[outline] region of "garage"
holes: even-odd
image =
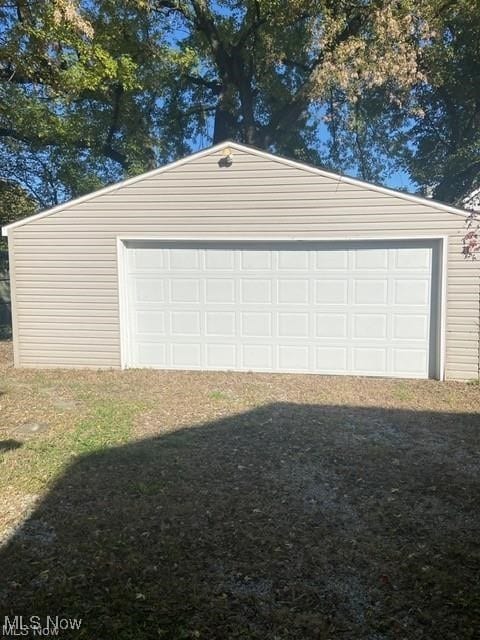
[[[437,245],[433,242],[250,242],[244,243],[152,242],[131,240],[124,243],[126,305],[125,316],[126,367],[152,367],[164,369],[191,369],[348,374],[427,378],[436,374],[438,338],[437,328],[439,278],[432,278],[434,262],[438,273]]]
[[[116,369],[141,368],[273,372],[470,380],[479,378],[479,331],[480,261],[466,260],[463,252],[468,213],[455,207],[332,172],[228,140],[161,167],[62,204],[4,227],[2,233],[8,237],[15,365],[19,367]]]

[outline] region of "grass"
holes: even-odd
[[[101,402],[92,402],[86,417],[72,423],[71,427],[63,430],[54,429],[44,437],[27,439],[17,454],[15,464],[5,464],[8,459],[4,460],[4,470],[2,474],[2,480],[10,489],[15,488],[30,492],[44,491],[74,458],[128,442],[132,429],[132,418],[140,409],[140,405],[126,402],[122,403],[102,400]]]
[[[43,371],[11,369],[9,345],[0,347],[2,429],[0,455],[0,520],[5,542],[0,552],[2,612],[9,614],[79,616],[83,620],[81,629],[65,638],[174,639],[351,640],[419,639],[474,640],[480,627],[480,557],[477,534],[480,523],[480,388],[476,385],[420,381],[253,374],[143,371]],[[31,422],[48,426],[34,435],[20,429]]]
[[[396,386],[394,392],[395,397],[399,400],[404,402],[410,400],[412,396],[412,390],[403,382],[399,382]]]
[[[218,390],[214,390],[209,393],[209,395],[210,399],[222,401],[223,400],[228,400],[228,395],[223,392]]]

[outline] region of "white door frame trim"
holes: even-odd
[[[197,243],[202,242],[213,244],[220,242],[227,242],[231,243],[244,242],[258,243],[265,242],[374,242],[408,241],[412,242],[426,240],[439,241],[441,273],[437,274],[432,273],[432,277],[440,277],[440,284],[438,288],[440,299],[440,316],[437,320],[437,330],[439,334],[437,341],[438,346],[436,378],[442,381],[445,380],[446,358],[447,283],[448,249],[448,235],[394,236],[383,237],[373,236],[343,236],[339,237],[313,236],[257,236],[253,238],[246,236],[217,236],[213,237],[202,235],[178,236],[170,236],[163,234],[127,234],[116,237],[119,308],[120,343],[120,353],[121,369],[127,369],[129,365],[130,353],[130,342],[128,314],[127,269],[126,261],[127,253],[126,242],[133,241],[187,242]]]
[[[117,237],[116,241],[117,253],[117,266],[118,288],[119,317],[120,339],[120,362],[122,371],[128,367],[128,362],[127,351],[130,345],[128,315],[127,280],[127,267],[126,260],[127,256],[126,245],[123,238]]]

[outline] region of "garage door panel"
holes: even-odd
[[[282,344],[282,345],[277,346],[278,362],[278,366],[279,370],[287,371],[310,372],[310,351],[307,345]]]
[[[235,369],[238,360],[237,357],[237,349],[236,345],[221,343],[212,343],[210,344],[206,344],[206,364],[208,368],[215,369]]]
[[[248,343],[240,345],[240,350],[241,356],[240,365],[242,369],[249,370],[270,371],[275,370],[273,356],[273,345],[257,344]]]
[[[208,271],[232,271],[235,267],[235,253],[228,250],[218,250],[214,251],[205,251],[205,269]]]
[[[234,337],[236,334],[236,329],[237,321],[235,312],[229,312],[217,311],[215,312],[206,312],[205,317],[205,334],[209,337],[221,337],[225,336]]]
[[[419,377],[428,377],[430,366],[432,275],[432,246],[397,246],[393,243],[278,243],[245,245],[230,243],[177,243],[157,242],[127,245],[127,249],[128,365],[180,369],[223,369]]]
[[[348,270],[349,254],[347,250],[343,249],[323,249],[325,250],[315,252],[314,267],[316,271],[326,272],[339,271],[343,272]]]
[[[202,364],[202,345],[199,343],[181,341],[183,342],[175,342],[170,345],[170,362],[172,367],[177,368],[200,368]]]
[[[201,337],[201,316],[200,312],[194,311],[172,311],[170,314],[170,335],[174,337],[177,336],[192,336]]]
[[[266,311],[246,311],[240,312],[240,334],[241,338],[268,338],[273,335],[273,323],[272,314],[270,310]]]
[[[352,351],[353,359],[353,367],[356,372],[365,375],[385,375],[387,372],[387,348],[371,347],[353,347]]]
[[[240,250],[240,267],[243,272],[271,271],[273,255],[271,251],[259,250]]]
[[[247,304],[273,304],[273,289],[271,280],[264,279],[260,278],[256,279],[250,279],[240,278],[240,303]]]
[[[207,278],[205,282],[205,304],[214,304],[218,303],[225,304],[234,304],[236,299],[235,282],[232,278]]]
[[[403,248],[400,250],[395,250],[393,254],[394,258],[393,268],[397,270],[417,271],[422,270],[429,272],[431,267],[431,262],[432,254],[430,249],[424,248]]]
[[[201,255],[198,249],[192,249],[181,248],[177,249],[172,249],[168,250],[168,269],[175,272],[180,271],[197,271],[200,267],[200,261]]]
[[[352,338],[359,340],[367,339],[386,340],[387,338],[387,334],[388,318],[387,313],[375,313],[365,314],[354,314],[353,319],[353,325]]]
[[[353,251],[353,268],[357,271],[376,271],[379,269],[384,270],[388,268],[388,261],[389,253],[387,249],[371,249],[367,251],[357,250]]]
[[[141,278],[135,281],[134,289],[136,302],[165,302],[165,288],[162,280],[146,279]]]
[[[163,368],[168,366],[167,353],[167,345],[163,343],[148,342],[148,343],[141,342],[136,344],[134,348],[136,356],[136,361],[147,367],[156,367]]]
[[[170,280],[169,287],[169,303],[179,303],[196,304],[200,302],[200,281],[197,279],[184,279],[176,278]]]
[[[153,271],[166,268],[166,253],[155,248],[145,248],[141,249],[132,249],[129,253],[131,257],[130,262],[129,260],[130,265],[138,270]]]
[[[329,277],[321,280],[317,278],[314,282],[315,290],[315,296],[314,301],[316,305],[344,305],[348,304],[348,280],[344,279],[333,279]]]
[[[347,339],[348,335],[347,327],[348,327],[348,313],[334,313],[324,312],[324,313],[315,313],[316,321],[316,328],[314,337],[317,339],[326,339],[328,340],[337,338]]]
[[[420,279],[399,279],[394,281],[394,295],[393,304],[398,305],[404,305],[413,306],[417,305],[424,306],[429,304],[430,294],[430,281],[426,278]]]
[[[166,335],[166,312],[162,311],[155,311],[151,309],[147,309],[143,311],[139,310],[135,312],[135,322],[134,324],[136,332],[139,335],[153,334],[162,336]]]
[[[278,303],[281,304],[295,305],[300,304],[305,305],[309,304],[310,299],[309,290],[309,281],[306,279],[295,279],[279,278],[278,283]]]
[[[404,314],[395,313],[392,318],[393,324],[393,328],[392,335],[393,339],[408,340],[426,340],[428,336],[428,329],[429,319],[427,314],[418,315],[403,313]]]
[[[366,305],[368,306],[381,304],[384,305],[388,303],[388,279],[352,279],[353,293],[353,304],[358,305]]]
[[[342,346],[318,346],[315,350],[315,354],[316,358],[315,365],[316,370],[334,374],[348,373],[348,352],[346,347]]]
[[[299,271],[308,272],[310,268],[310,258],[311,252],[308,251],[293,250],[287,251],[278,252],[278,268],[279,272],[286,271]]]
[[[399,375],[403,374],[407,376],[423,377],[424,372],[428,364],[427,359],[427,355],[424,349],[420,349],[392,348],[393,362],[393,368]]]
[[[279,337],[286,337],[309,338],[309,317],[308,313],[301,313],[279,312],[278,315],[278,325],[277,329]]]

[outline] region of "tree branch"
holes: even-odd
[[[221,38],[213,16],[205,0],[190,0],[194,12],[196,28],[204,35],[215,58],[219,68],[220,75],[223,79],[229,76],[231,71],[232,57],[232,53],[227,48]]]
[[[33,73],[28,76],[24,74],[19,74],[11,63],[4,64],[0,63],[0,81],[11,82],[15,84],[45,84],[45,77],[42,78],[38,73]],[[45,73],[51,73],[50,69],[45,68]]]
[[[266,18],[260,18],[260,8],[258,2],[254,2],[249,8],[245,16],[244,22],[245,26],[240,32],[238,39],[233,48],[237,52],[241,50],[245,45],[250,37],[255,35],[259,28],[266,23]]]
[[[264,134],[266,139],[273,139],[278,130],[299,121],[306,111],[308,102],[307,98],[311,85],[313,72],[323,63],[325,52],[321,51],[317,57],[307,70],[309,74],[305,81],[294,95],[290,102],[278,111],[275,117],[272,117],[270,124],[265,127]],[[343,30],[339,33],[330,46],[328,50],[333,50],[338,46],[350,38],[358,34],[363,24],[363,14],[359,13],[351,18]]]
[[[209,89],[216,94],[219,94],[223,86],[216,80],[208,80],[200,76],[186,75],[186,79],[192,83]]]
[[[0,137],[2,138],[6,137],[10,137],[18,141],[25,142],[40,142],[40,138],[37,136],[27,136],[13,129],[13,128],[4,127],[0,129]]]
[[[179,114],[180,118],[184,118],[193,115],[210,113],[216,111],[216,106],[212,105],[197,105],[189,108]]]
[[[40,144],[43,146],[60,146],[64,143],[56,137],[49,138],[33,135],[29,135],[19,132],[12,128],[0,127],[0,138],[6,137],[10,137],[20,142],[28,144]],[[103,154],[119,164],[125,169],[129,169],[129,164],[125,155],[115,149],[107,141],[102,148]],[[91,149],[90,143],[79,140],[68,141],[74,148],[85,150],[86,149]]]
[[[120,106],[121,100],[123,93],[123,89],[121,85],[116,85],[114,89],[114,96],[112,112],[112,119],[107,136],[105,145],[111,146],[112,141],[115,134],[119,129],[119,124]]]
[[[114,92],[114,98],[112,112],[112,119],[103,149],[103,153],[108,157],[121,165],[125,169],[129,169],[129,163],[125,155],[114,148],[112,143],[114,136],[119,130],[120,109],[121,103],[121,99],[124,93],[121,85],[116,85]]]

